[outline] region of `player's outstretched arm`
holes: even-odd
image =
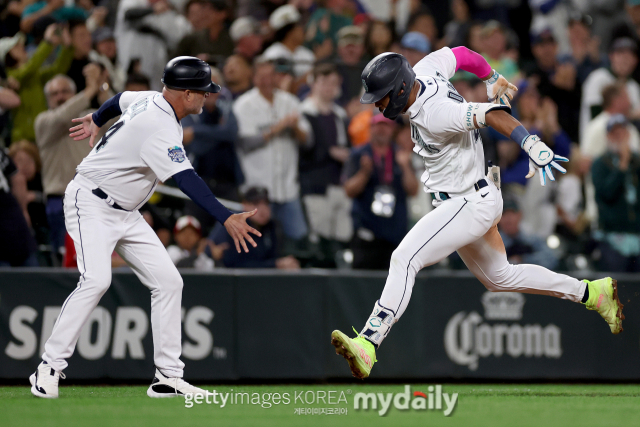
[[[246,223],[246,219],[254,215],[256,211],[234,214],[225,207],[218,201],[204,181],[203,181],[192,168],[176,173],[173,177],[179,188],[199,206],[210,214],[217,220],[224,225],[230,235],[233,239],[237,252],[240,253],[242,248],[245,252],[249,251],[246,242],[247,241],[255,248],[257,245],[249,233],[261,237],[261,233]]]
[[[505,111],[499,110],[494,110],[486,113],[485,119],[486,124],[494,128],[495,130],[517,142],[529,156],[529,172],[525,178],[530,178],[534,176],[536,171],[540,170],[540,179],[541,185],[545,186],[547,175],[552,181],[556,181],[551,168],[554,168],[564,174],[567,171],[556,162],[569,162],[567,158],[557,155],[538,137],[534,135],[530,135],[521,123]]]
[[[456,58],[456,71],[460,69],[472,73],[485,82],[487,89],[487,93],[488,101],[493,103],[510,106],[510,102],[513,98],[513,94],[517,91],[517,87],[509,82],[500,74],[491,68],[487,61],[479,54],[463,46],[452,48],[451,50]]]
[[[92,114],[88,114],[81,118],[72,119],[72,122],[79,123],[79,124],[69,129],[71,137],[76,141],[82,140],[88,137],[90,138],[89,145],[93,148],[95,139],[101,127],[112,118],[116,117],[122,113],[120,105],[120,99],[123,93],[119,93],[114,96],[102,104],[102,105],[97,111]]]

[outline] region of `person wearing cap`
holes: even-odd
[[[418,190],[419,183],[411,164],[412,151],[398,150],[393,140],[396,127],[395,121],[385,118],[383,114],[375,114],[371,120],[371,131],[370,142],[352,152],[345,168],[344,186],[347,196],[353,199],[352,212],[354,235],[350,245],[354,256],[353,269],[387,269],[393,252],[408,230],[407,196],[415,196]]]
[[[175,56],[197,56],[211,62],[221,62],[227,57],[233,53],[234,47],[234,42],[230,36],[225,24],[225,22],[229,15],[229,6],[225,0],[202,0],[203,6],[208,9],[209,19],[205,28],[185,36],[180,41],[175,51]]]
[[[162,81],[164,88],[162,92],[126,92],[117,94],[102,105],[98,111],[72,120],[76,125],[70,129],[70,137],[78,141],[88,138],[93,150],[76,168],[77,173],[66,189],[63,206],[67,230],[74,242],[80,274],[79,285],[66,300],[50,337],[44,346],[43,360],[30,378],[32,395],[43,398],[57,398],[59,394],[58,382],[68,364],[67,359],[72,355],[82,328],[111,283],[111,253],[115,249],[137,275],[141,282],[151,290],[151,323],[153,331],[155,376],[147,392],[148,397],[159,398],[205,392],[182,380],[184,364],[180,359],[182,349],[181,330],[181,304],[183,281],[162,243],[138,210],[152,197],[157,184],[172,178],[186,195],[222,224],[230,234],[237,252],[257,246],[249,234],[261,235],[245,221],[257,211],[234,214],[218,201],[206,184],[195,172],[182,146],[183,130],[180,121],[190,114],[199,114],[210,94],[220,92],[220,87],[212,82],[210,65],[196,57],[176,57],[165,65]],[[109,120],[118,116],[118,120],[96,144],[96,137],[100,128]]]
[[[591,33],[591,28],[592,20],[591,16],[583,14],[579,12],[574,12],[569,16],[568,33],[568,38],[571,49],[571,57],[576,65],[577,74],[576,78],[579,85],[582,86],[590,73],[594,70],[602,66],[603,61],[603,57],[600,52],[600,41],[597,37],[593,37]]]
[[[631,103],[626,86],[623,82],[616,82],[605,87],[602,92],[602,100],[603,111],[588,123],[583,137],[580,141],[580,148],[583,155],[587,158],[592,161],[601,156],[607,151],[607,123],[612,116],[619,115],[629,117],[631,110]],[[635,126],[628,121],[626,125],[630,135],[629,143],[632,151],[636,153],[640,152],[640,134]]]
[[[283,248],[284,238],[281,225],[278,221],[272,218],[272,212],[268,190],[263,187],[257,186],[247,188],[242,197],[243,208],[250,211],[257,210],[256,214],[249,219],[250,224],[258,230],[263,235],[256,238],[257,247],[248,254],[239,255],[233,251],[225,251],[222,260],[223,265],[228,268],[274,268],[286,270],[300,270],[300,263],[296,258],[290,255],[284,255]],[[223,228],[212,230],[209,239],[219,246],[228,245],[232,243],[230,236]]]
[[[332,252],[326,257],[332,260],[335,247],[334,242],[348,243],[352,236],[351,201],[346,195],[341,183],[341,171],[350,154],[346,123],[348,119],[346,111],[334,102],[340,93],[341,78],[333,64],[323,63],[314,68],[310,94],[301,104],[301,111],[311,126],[311,143],[300,148],[299,175],[302,199],[304,203],[312,236],[322,239],[321,247],[331,247]]]
[[[617,80],[625,83],[628,96],[631,102],[632,111],[631,115],[633,118],[640,117],[640,84],[631,77],[638,63],[638,45],[632,38],[622,37],[614,40],[610,47],[609,54],[610,67],[602,67],[592,72],[582,86],[582,99],[580,113],[580,137],[584,138],[587,124],[602,111],[602,91],[604,87],[613,83]]]
[[[313,67],[315,60],[315,56],[312,51],[303,46],[305,35],[304,28],[301,22],[301,15],[294,5],[283,5],[275,10],[269,17],[269,26],[274,33],[274,43],[265,50],[262,58],[273,61],[283,59],[287,60],[292,63],[294,77],[299,78],[307,74]]]
[[[630,148],[630,133],[627,126],[627,120],[621,113],[610,117],[607,123],[607,150],[604,155],[595,160],[592,166],[591,173],[598,210],[598,218],[601,232],[597,236],[601,253],[600,268],[605,271],[622,272],[640,272],[640,156]]]
[[[573,59],[569,56],[558,56],[559,47],[552,30],[546,26],[531,33],[532,51],[535,61],[531,68],[526,70],[527,76],[538,80],[538,88],[542,97],[548,97],[558,106],[558,120],[562,128],[574,142],[578,140],[579,116],[581,89],[577,79],[577,70]]]
[[[364,57],[365,52],[364,39],[364,32],[361,27],[353,26],[345,26],[338,31],[337,52],[337,57],[335,61],[338,72],[342,78],[342,90],[337,102],[340,106],[345,107],[349,102],[359,99],[361,88],[361,79],[360,75],[366,64]]]
[[[401,54],[406,57],[412,67],[416,65],[420,60],[430,53],[431,47],[429,40],[423,33],[417,32],[408,32],[401,38]]]
[[[47,105],[43,89],[46,82],[56,74],[63,74],[67,72],[73,58],[73,49],[67,29],[63,29],[57,24],[51,24],[46,29],[43,41],[39,44],[34,54],[29,58],[25,48],[25,36],[20,33],[11,38],[4,38],[0,40],[0,61],[4,64],[8,77],[17,83],[17,92],[21,99],[21,104],[14,109],[12,117],[13,125],[11,137],[14,142],[24,139],[35,141],[34,123],[36,116],[47,109]],[[59,44],[64,46],[57,53],[56,61],[49,66],[44,66],[45,61]]]
[[[94,49],[90,51],[88,56],[90,61],[101,64],[108,73],[110,86],[115,93],[124,91],[127,78],[127,73],[119,62],[117,55],[117,44],[112,30],[108,27],[99,27],[92,35]]]
[[[505,199],[504,202],[502,217],[498,225],[498,228],[506,250],[507,258],[511,264],[533,264],[542,266],[551,269],[556,268],[559,262],[558,258],[554,253],[547,245],[544,239],[537,236],[528,234],[522,231],[520,226],[522,218],[522,213],[517,202],[512,199]]]
[[[198,271],[212,271],[214,268],[214,260],[221,260],[224,252],[230,247],[226,242],[220,245],[216,245],[211,241],[202,237],[202,229],[199,221],[193,216],[186,215],[178,219],[174,227],[173,236],[175,244],[167,247],[167,253],[177,268],[193,268]],[[210,257],[204,249],[209,249]]]
[[[247,60],[251,60],[262,50],[263,40],[259,23],[252,16],[238,17],[232,24],[229,30],[230,36],[235,44],[235,53],[244,56]]]
[[[304,116],[300,115],[300,103],[297,97],[276,87],[276,70],[272,62],[260,57],[256,62],[254,72],[254,88],[237,98],[233,106],[233,111],[238,121],[239,135],[237,143],[239,158],[245,177],[245,187],[262,186],[268,189],[272,205],[273,215],[283,226],[285,235],[292,240],[300,241],[306,236],[308,231],[300,200],[298,172],[299,147],[308,145],[310,141],[310,125]]]

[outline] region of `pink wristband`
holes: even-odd
[[[456,59],[456,72],[460,69],[474,74],[481,79],[485,79],[491,74],[492,70],[491,66],[487,62],[481,55],[462,46],[451,49]]]

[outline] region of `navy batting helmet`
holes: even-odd
[[[221,87],[211,81],[211,70],[209,65],[204,61],[195,57],[185,56],[175,58],[168,62],[164,69],[162,80],[161,80],[164,85],[171,89],[176,89],[200,91],[215,93],[220,91]]]
[[[393,120],[401,113],[407,104],[416,77],[415,73],[406,58],[400,54],[387,52],[379,55],[372,59],[363,70],[361,77],[365,92],[359,101],[364,104],[371,104],[379,101],[387,95],[390,96],[389,103],[383,113],[385,117]]]

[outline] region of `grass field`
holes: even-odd
[[[224,408],[214,404],[194,404],[192,408],[186,408],[184,399],[151,399],[146,396],[146,386],[61,386],[61,397],[56,400],[39,399],[32,396],[28,387],[12,386],[0,387],[0,426],[36,426],[40,427],[111,426],[125,427],[166,426],[315,426],[334,425],[379,427],[384,426],[529,426],[608,426],[623,427],[640,425],[640,385],[607,385],[471,384],[443,384],[443,392],[459,394],[457,406],[450,417],[445,417],[442,410],[396,410],[392,405],[387,415],[382,419],[375,410],[354,410],[354,396],[358,393],[399,393],[404,391],[404,385],[351,384],[321,385],[280,385],[204,386],[209,390],[220,392],[272,393],[289,393],[291,403],[274,405],[270,408],[263,408],[259,405],[228,403]],[[338,404],[318,404],[294,403],[295,392],[310,392],[308,399],[333,390],[334,401],[340,400],[340,392],[344,392],[344,399]],[[347,415],[295,415],[296,408],[345,408]],[[427,393],[430,384],[411,384],[411,392],[420,391]]]

